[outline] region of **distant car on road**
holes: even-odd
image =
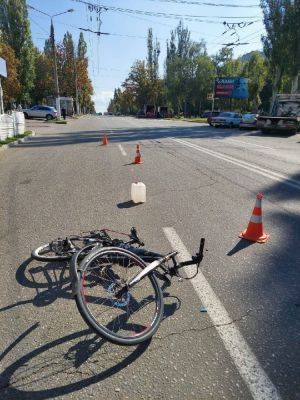
[[[215,127],[219,127],[220,126],[233,128],[234,127],[239,127],[242,118],[241,114],[233,112],[222,112],[216,117],[212,117],[211,125]]]
[[[240,129],[256,129],[257,127],[257,120],[258,114],[248,113],[242,115],[242,119],[239,126]]]
[[[207,122],[210,126],[212,122],[212,118],[218,116],[219,116],[220,112],[221,111],[211,111],[207,113],[206,112],[204,118],[207,118]]]
[[[24,117],[28,119],[29,118],[47,118],[45,119],[50,120],[56,118],[57,118],[57,111],[54,107],[37,105],[27,109],[23,109]]]

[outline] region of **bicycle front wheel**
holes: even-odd
[[[97,333],[111,342],[123,345],[135,345],[151,338],[157,330],[163,315],[163,296],[157,280],[153,274],[149,274],[136,285],[124,293],[120,299],[115,295],[120,288],[146,266],[143,260],[126,249],[112,248],[103,248],[86,256],[81,263],[78,272],[79,285],[75,297],[78,309],[86,323]]]

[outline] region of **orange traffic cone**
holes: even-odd
[[[102,139],[102,145],[108,145],[108,139],[106,135],[104,135]]]
[[[263,196],[261,193],[258,193],[256,197],[256,202],[249,222],[248,226],[246,230],[240,233],[239,237],[242,238],[252,241],[260,243],[264,243],[268,240],[269,236],[269,235],[265,233],[263,229],[262,216],[262,209],[261,204]]]
[[[136,154],[134,162],[134,164],[142,164],[143,162],[141,156],[140,150],[140,146],[139,143],[136,147]]]

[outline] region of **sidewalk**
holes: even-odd
[[[62,133],[69,129],[72,124],[78,120],[74,119],[67,119],[67,124],[58,124],[51,122],[46,121],[43,119],[26,119],[25,122],[25,130],[31,130],[35,131],[36,135],[44,135],[62,132]]]

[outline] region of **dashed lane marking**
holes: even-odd
[[[122,155],[125,156],[127,156],[127,154],[122,145],[120,144],[118,144],[118,146]]]

